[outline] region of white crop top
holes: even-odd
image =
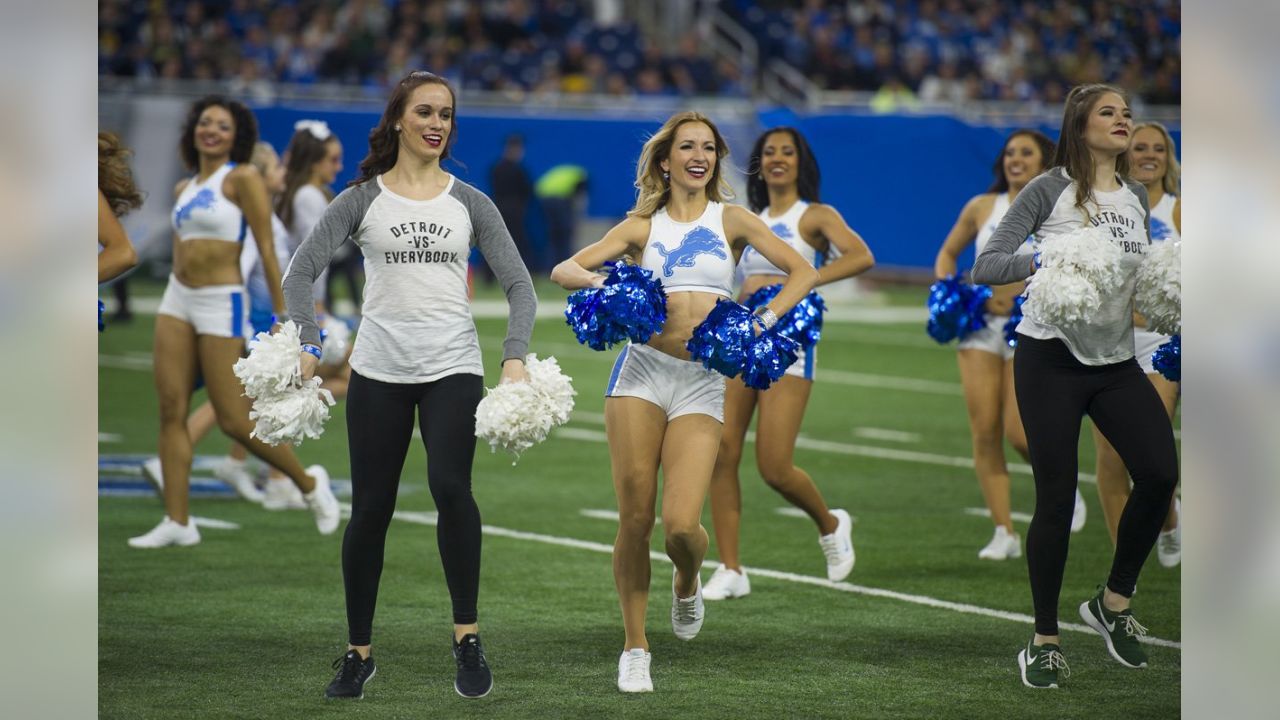
[[[812,267],[819,268],[825,263],[825,254],[817,250],[802,238],[799,229],[800,220],[810,203],[800,200],[779,217],[771,217],[767,207],[758,214],[773,233],[797,251]],[[778,268],[752,247],[748,247],[744,250],[738,269],[743,277],[758,275],[786,275],[787,273]]]
[[[641,266],[651,270],[667,292],[692,291],[713,293],[727,298],[731,296],[735,265],[732,251],[725,237],[723,218],[724,204],[709,201],[703,215],[693,222],[683,223],[672,220],[665,207],[651,216],[651,229],[642,257]]]
[[[236,163],[227,162],[201,183],[194,176],[184,188],[176,201],[171,219],[173,227],[180,240],[201,239],[211,239],[232,242],[244,242],[247,230],[247,224],[242,210],[222,193],[223,182]]]
[[[1153,242],[1158,242],[1166,240],[1180,241],[1181,237],[1173,218],[1173,212],[1177,202],[1177,197],[1166,192],[1157,204],[1150,210],[1150,237]]]

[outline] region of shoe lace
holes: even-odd
[[[478,642],[467,641],[458,646],[458,660],[464,670],[477,670],[487,665],[482,649]]]
[[[1069,678],[1071,673],[1064,656],[1060,651],[1054,650],[1050,650],[1041,652],[1041,665],[1043,669],[1048,671],[1059,670],[1063,678]]]
[[[355,651],[351,651],[336,659],[332,664],[332,668],[338,671],[334,681],[341,683],[350,682],[357,680],[363,668],[364,664],[360,657]]]
[[[696,620],[697,602],[696,594],[688,598],[677,598],[676,607],[676,617],[679,622],[686,623],[692,622]]]
[[[1131,615],[1124,615],[1124,628],[1127,636],[1133,637],[1134,636],[1141,637],[1147,635],[1148,629],[1143,626]]]
[[[1159,542],[1161,550],[1167,553],[1176,552],[1180,550],[1180,540],[1177,532],[1169,532],[1160,534]]]
[[[649,662],[649,655],[644,656],[630,656],[626,665],[625,675],[625,679],[629,681],[643,681],[647,675]]]
[[[827,562],[830,565],[839,562],[842,553],[841,538],[833,533],[831,536],[824,536],[820,538],[820,543]]]

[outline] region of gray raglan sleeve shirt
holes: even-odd
[[[325,210],[323,215],[295,252],[284,277],[282,287],[289,317],[299,326],[302,343],[320,345],[320,330],[316,320],[313,292],[314,283],[327,268],[333,255],[346,239],[357,232],[370,205],[379,192],[377,183],[367,182],[344,190]]]
[[[451,192],[467,209],[473,227],[473,242],[479,249],[502,286],[509,305],[508,329],[503,346],[503,361],[514,358],[523,360],[527,353],[537,309],[537,300],[530,275],[500,214],[492,200],[474,187],[462,182],[455,182]]]
[[[1070,181],[1055,169],[1033,179],[1018,195],[975,261],[971,274],[973,283],[995,285],[1006,284],[1024,280],[1032,274],[1032,259],[1026,254],[1015,254],[1017,250],[1049,217],[1063,191],[1070,185]]]

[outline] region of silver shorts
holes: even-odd
[[[175,317],[193,326],[197,334],[233,338],[245,338],[248,320],[249,302],[244,285],[221,285],[192,288],[183,284],[171,275],[156,313]]]
[[[1157,373],[1153,366],[1153,355],[1159,346],[1169,341],[1170,337],[1141,329],[1136,327],[1134,332],[1135,350],[1135,356],[1144,373],[1153,374]]]
[[[697,362],[676,358],[646,345],[628,344],[620,353],[611,372],[605,393],[605,397],[636,397],[649,401],[665,411],[668,421],[687,414],[706,414],[723,423],[724,410],[725,376],[707,369]]]
[[[958,344],[958,350],[974,349],[1002,356],[1005,361],[1013,359],[1014,349],[1005,341],[1004,332],[1004,326],[1009,320],[1010,316],[989,314],[986,326],[970,334]]]

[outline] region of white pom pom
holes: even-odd
[[[329,315],[324,319],[323,328],[325,335],[320,360],[320,364],[328,366],[337,366],[342,364],[346,358],[351,331],[348,325],[339,318]]]
[[[251,343],[249,357],[238,360],[232,368],[245,387],[245,394],[251,398],[255,398],[287,390],[295,386],[295,382],[300,376],[300,351],[301,341],[298,327],[291,320],[285,322],[275,334],[259,333]]]
[[[1181,242],[1164,241],[1155,243],[1146,250],[1144,260],[1137,273],[1135,300],[1137,310],[1145,316],[1148,330],[1165,335],[1181,334],[1181,264],[1180,252]]]
[[[535,354],[529,354],[525,359],[529,382],[500,384],[488,391],[476,409],[476,436],[489,443],[493,452],[500,448],[514,455],[513,465],[523,451],[544,440],[553,428],[566,423],[572,411],[576,392],[571,385],[571,378],[562,373],[554,356],[539,361]]]
[[[1121,263],[1123,253],[1101,228],[1085,227],[1065,234],[1049,237],[1042,242],[1040,248],[1042,267],[1031,277],[1023,312],[1037,322],[1056,326],[1090,322],[1101,303],[1101,298],[1119,288],[1125,279]]]
[[[297,445],[307,438],[315,439],[320,437],[324,429],[324,424],[329,418],[329,408],[336,403],[331,392],[320,387],[321,379],[314,377],[299,386],[286,391],[255,399],[249,418],[257,423],[251,435],[272,446],[287,443]]]
[[[285,443],[300,444],[304,438],[319,438],[329,417],[329,408],[336,403],[330,391],[320,388],[321,379],[314,377],[305,382],[301,381],[299,328],[291,321],[286,321],[275,334],[259,333],[251,343],[249,357],[236,361],[233,370],[245,387],[245,395],[254,400],[249,418],[256,422],[251,436],[271,445]]]

